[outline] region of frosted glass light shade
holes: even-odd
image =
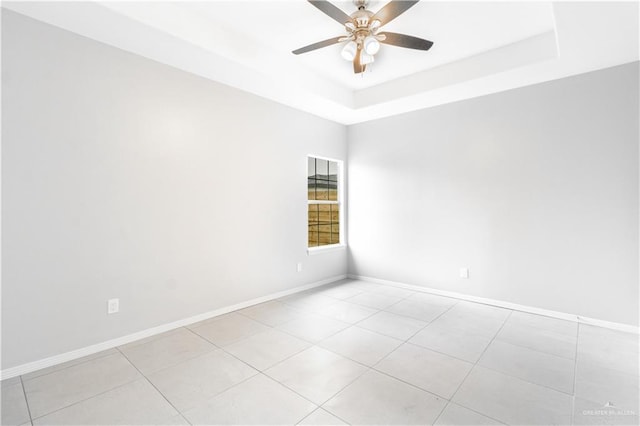
[[[364,41],[364,51],[366,51],[366,53],[370,55],[374,55],[378,52],[380,48],[380,44],[378,40],[374,37],[372,36],[367,36]]]
[[[357,50],[357,44],[353,41],[349,41],[344,47],[342,50],[341,54],[344,59],[348,61],[352,61],[355,57]]]

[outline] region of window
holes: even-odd
[[[341,203],[342,195],[341,182],[342,162],[333,160],[310,156],[308,160],[308,248],[341,244],[341,232],[342,226]]]

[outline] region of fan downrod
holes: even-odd
[[[357,8],[359,10],[363,10],[367,8],[369,1],[370,0],[353,0],[353,2]]]

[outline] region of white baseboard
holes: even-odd
[[[346,278],[347,274],[344,274],[301,286],[257,298],[176,321],[151,328],[96,344],[61,354],[6,369],[0,371],[0,380],[4,380],[83,357],[142,339],[211,318],[254,305],[324,285]]]
[[[348,274],[348,278],[353,279],[357,279],[374,283],[389,285],[412,290],[464,300],[520,311],[545,316],[616,330],[631,333],[640,334],[640,328],[636,326],[597,319],[545,309],[492,299],[480,297],[426,287],[370,277]]]

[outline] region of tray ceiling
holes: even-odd
[[[2,2],[4,7],[94,39],[344,124],[350,124],[546,81],[638,60],[638,3],[596,2],[583,3],[506,1],[490,2],[422,1],[385,27],[389,31],[404,33],[434,41],[433,49],[425,52],[383,45],[375,63],[363,75],[353,75],[351,64],[340,58],[340,44],[298,56],[291,54],[291,50],[314,42],[343,34],[341,26],[303,0],[278,1],[266,0],[238,1],[196,2]],[[356,9],[352,2],[336,1],[336,5],[348,14]],[[387,1],[372,0],[368,9],[377,11]]]

